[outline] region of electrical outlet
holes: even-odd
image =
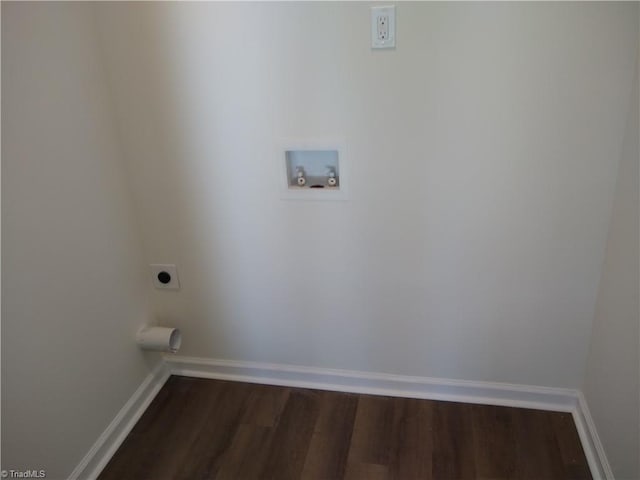
[[[383,42],[388,40],[388,25],[389,19],[388,15],[381,15],[377,17],[377,40]]]
[[[169,264],[152,264],[150,267],[153,283],[156,288],[161,289],[173,289],[175,290],[180,289],[180,285],[177,268],[175,265]]]
[[[372,48],[376,49],[385,48],[395,48],[395,6],[385,6],[383,7],[371,7],[371,32]]]

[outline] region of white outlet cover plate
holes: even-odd
[[[371,40],[373,49],[395,48],[396,38],[395,6],[381,6],[379,7],[371,7]],[[378,21],[380,17],[388,17],[387,32],[388,34],[386,39],[379,38],[378,31]]]
[[[150,268],[154,287],[160,289],[169,289],[176,290],[180,289],[180,284],[178,275],[178,271],[176,265],[172,264],[151,264]],[[158,278],[158,274],[164,271],[170,274],[171,280],[165,284],[160,282]]]

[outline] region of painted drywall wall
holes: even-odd
[[[143,267],[139,235],[124,180],[121,155],[116,137],[90,6],[79,3],[2,3],[2,10],[2,394],[2,468],[8,470],[46,470],[47,478],[66,479],[149,372],[153,358],[144,358],[133,341],[136,328],[148,316],[148,277]]]
[[[571,387],[582,384],[635,63],[638,9],[636,3],[545,4],[397,3],[397,49],[372,51],[370,47],[369,4],[330,3],[99,4],[99,25],[129,169],[147,247],[147,261],[179,265],[182,291],[153,293],[155,314],[183,330],[183,353],[188,355],[441,377]],[[280,199],[282,149],[285,140],[343,140],[352,172],[349,202],[294,202]]]
[[[640,479],[640,355],[639,351],[640,293],[640,254],[639,133],[639,115],[638,84],[636,80],[621,156],[615,198],[608,239],[604,268],[600,284],[585,382],[583,391],[616,479]]]

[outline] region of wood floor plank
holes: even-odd
[[[398,479],[432,479],[433,425],[433,407],[435,402],[424,400],[397,398],[394,399],[396,423],[394,453],[389,466],[389,478]]]
[[[384,465],[370,463],[356,462],[355,461],[348,464],[345,473],[344,480],[387,480],[389,477],[388,467]]]
[[[115,455],[101,474],[101,479],[128,480],[136,480],[141,478],[172,479],[177,478],[176,473],[182,462],[189,455],[188,446],[197,435],[208,412],[208,405],[214,401],[220,390],[220,384],[213,384],[199,379],[177,380],[169,379],[173,383],[168,382],[169,399],[161,404],[154,402],[143,416],[155,416],[157,421],[151,422],[146,419],[136,425],[119,450],[123,455]],[[168,435],[172,438],[172,442],[166,442]],[[157,461],[157,457],[164,458],[162,462]],[[172,385],[178,388],[171,389]]]
[[[287,479],[367,480],[410,479],[592,479],[571,414],[545,411],[310,390],[173,376],[169,379],[101,474],[100,480],[214,479],[218,480]]]
[[[266,462],[269,449],[273,439],[274,428],[247,424],[241,424],[238,428],[231,443],[226,455],[222,460],[215,477],[216,480],[232,480],[236,479],[251,480],[256,480],[260,478]]]
[[[549,413],[544,411],[525,409],[514,409],[515,434],[516,474],[517,478],[537,480],[542,479],[568,479],[564,466],[556,438],[552,428]]]
[[[319,411],[319,393],[311,390],[295,389],[290,394],[275,430],[273,438],[270,445],[266,463],[261,474],[262,478],[275,478],[285,480],[300,478]]]
[[[190,460],[182,463],[176,471],[174,478],[194,480],[201,479],[210,479],[215,477],[225,455],[231,444],[243,414],[246,400],[252,388],[250,384],[234,382],[222,382],[216,401],[209,405],[207,415],[203,420],[198,433],[191,441],[188,446]]]
[[[450,402],[438,402],[434,405],[433,422],[434,427],[432,440],[433,444],[432,473],[434,479],[475,479],[475,459],[473,439],[473,429],[471,420],[472,412],[472,405]]]
[[[350,464],[355,463],[381,465],[387,467],[390,459],[389,455],[390,451],[392,426],[394,418],[393,398],[380,396],[362,395],[359,399],[348,460]]]
[[[570,413],[555,413],[551,418],[552,427],[558,442],[562,459],[565,467],[566,474],[566,478],[575,479],[590,479],[592,478],[573,418]]]
[[[333,392],[320,392],[320,409],[316,423],[302,473],[302,479],[338,479],[343,478],[346,469],[348,452],[351,441],[358,401],[358,396]]]
[[[516,465],[514,456],[510,454],[513,450],[515,440],[513,415],[515,408],[480,405],[471,406],[473,430],[476,473],[476,479],[511,479],[515,478]]]
[[[247,401],[245,412],[240,423],[258,426],[272,427],[276,425],[288,399],[291,390],[287,388],[267,385],[254,385]]]
[[[381,479],[389,479],[389,466],[391,458],[391,452],[394,422],[394,406],[392,398],[380,396],[363,395],[359,398],[347,463],[345,478],[349,480],[354,480],[366,478]]]

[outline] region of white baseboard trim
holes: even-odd
[[[274,364],[165,355],[165,359],[171,374],[187,376],[316,389],[368,394],[506,406],[570,412],[575,409],[577,402],[577,390],[485,382],[457,380],[399,375]]]
[[[140,418],[170,375],[165,362],[160,362],[152,372],[147,376],[93,445],[89,451],[70,475],[68,480],[87,479],[96,479]]]
[[[585,398],[582,392],[578,392],[578,396],[576,408],[572,413],[581,442],[594,480],[614,480],[614,476],[598,434],[594,421],[591,415]]]
[[[471,403],[568,412],[572,414],[594,480],[614,480],[613,475],[583,394],[579,390],[500,383],[457,380],[309,367],[228,360],[165,355],[164,360],[147,377],[105,430],[70,476],[68,480],[85,479],[96,479],[139,419],[170,375],[176,375],[274,385],[355,393]]]
[[[583,395],[579,390],[547,387],[409,376],[286,365],[166,355],[165,361],[171,374],[186,376],[315,389],[367,394],[494,405],[555,411],[571,412],[594,480],[615,480]]]

